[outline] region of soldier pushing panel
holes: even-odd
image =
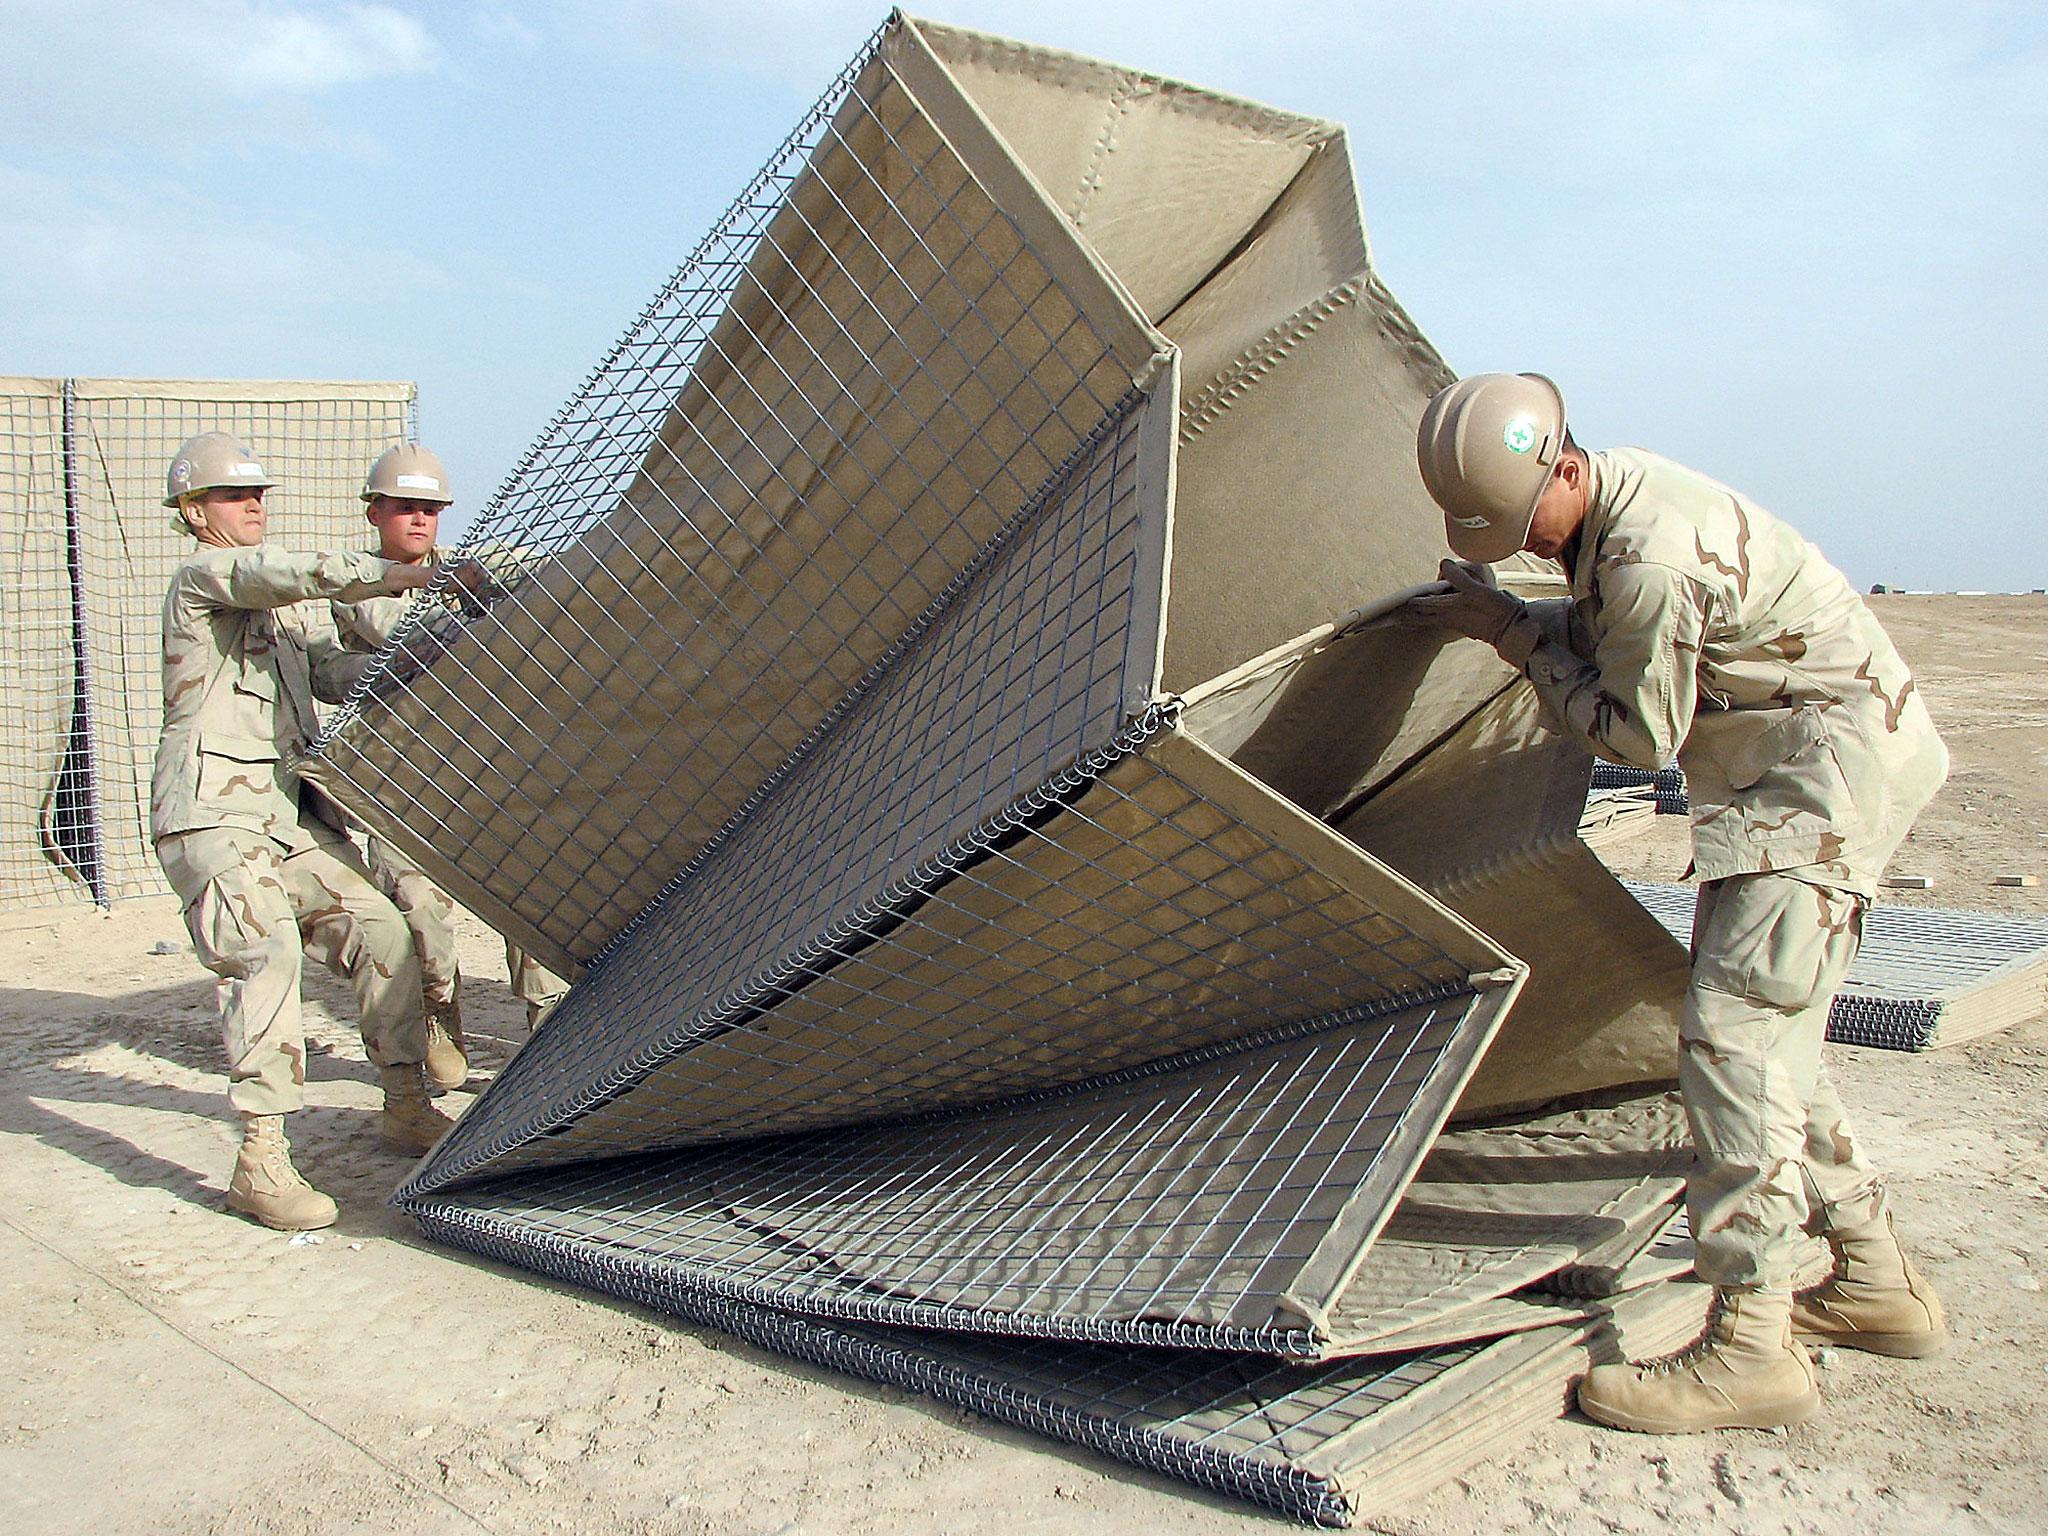
[[[151,834],[159,862],[178,896],[199,959],[216,974],[232,1104],[242,1119],[243,1139],[227,1197],[231,1207],[275,1228],[300,1231],[332,1224],[338,1209],[293,1168],[283,1118],[303,1104],[305,1057],[299,990],[302,949],[348,978],[355,992],[366,1051],[379,1070],[384,1097],[378,1132],[386,1145],[413,1156],[426,1152],[453,1123],[428,1101],[420,968],[408,924],[375,882],[335,815],[290,766],[318,728],[314,698],[339,701],[368,661],[341,648],[330,626],[293,613],[294,603],[401,596],[430,582],[432,569],[356,552],[297,553],[266,546],[265,492],[275,483],[245,444],[211,431],[181,444],[169,468],[164,504],[198,548],[173,576],[162,610],[164,718],[152,779]]]
[[[1941,1304],[1897,1243],[1880,1180],[1860,1146],[1820,1057],[1832,998],[1852,958],[1883,867],[1945,778],[1948,756],[1904,662],[1861,598],[1808,541],[1743,495],[1639,448],[1586,452],[1570,438],[1562,394],[1544,376],[1491,374],[1461,380],[1433,398],[1418,427],[1418,462],[1460,560],[1443,562],[1441,588],[1408,604],[1402,621],[1447,627],[1490,644],[1534,686],[1554,727],[1609,761],[1652,770],[1677,757],[1690,790],[1697,895],[1691,981],[1678,1043],[1678,1071],[1697,1156],[1687,1195],[1700,1275],[1717,1289],[1707,1332],[1691,1350],[1665,1361],[1596,1366],[1579,1388],[1581,1409],[1609,1426],[1662,1433],[1799,1422],[1820,1405],[1803,1338],[1909,1357],[1933,1353],[1946,1336]],[[1571,598],[1528,603],[1498,589],[1487,566],[1523,550],[1564,564]],[[1837,1262],[1827,1283],[1794,1294],[1795,1259],[1804,1233],[1824,1236]]]

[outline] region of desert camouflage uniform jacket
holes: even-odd
[[[1593,454],[1591,497],[1570,574],[1573,600],[1539,616],[1547,633],[1523,666],[1557,723],[1603,758],[1646,769],[1677,759],[1687,776],[1695,870],[1702,880],[1773,870],[1871,896],[1884,862],[1945,778],[1948,757],[1907,667],[1859,594],[1799,533],[1736,492],[1675,463],[1636,448]]]
[[[344,645],[352,651],[371,652],[379,650],[388,642],[413,603],[420,598],[416,591],[396,595],[380,594],[354,601],[336,600],[330,606],[334,625]],[[436,545],[428,551],[422,563],[437,568],[447,560],[448,551]]]
[[[152,779],[152,838],[223,826],[264,833],[289,849],[343,840],[344,834],[313,816],[301,817],[300,780],[291,762],[319,729],[314,696],[337,702],[359,676],[368,659],[344,652],[331,625],[291,614],[289,605],[311,599],[356,598],[385,593],[388,563],[369,553],[301,553],[259,545],[251,548],[202,548],[175,572],[162,610],[164,718]]]

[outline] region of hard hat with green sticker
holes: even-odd
[[[1525,454],[1531,451],[1538,441],[1534,421],[1526,415],[1518,415],[1507,422],[1503,430],[1503,443],[1511,451],[1517,454]]]

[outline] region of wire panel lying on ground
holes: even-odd
[[[1560,1411],[1565,1381],[1596,1361],[1655,1355],[1696,1334],[1706,1308],[1702,1286],[1664,1283],[1630,1292],[1596,1311],[1481,1340],[1307,1366],[1260,1355],[1209,1349],[1119,1347],[823,1319],[678,1288],[665,1265],[529,1235],[510,1241],[477,1227],[422,1214],[429,1237],[724,1330],[761,1347],[911,1390],[1282,1512],[1306,1523],[1342,1529],[1362,1514],[1396,1511]]]
[[[304,772],[485,918],[579,981],[541,1030],[405,1183],[398,1199],[434,1236],[804,1347],[841,1329],[906,1329],[920,1382],[955,1379],[955,1354],[1103,1348],[1103,1370],[1145,1381],[1159,1349],[1235,1349],[1233,1372],[1364,1351],[1357,1383],[1397,1376],[1416,1346],[1528,1333],[1529,1403],[1554,1399],[1601,1287],[1661,1294],[1675,1184],[1670,1041],[1685,957],[1577,841],[1589,763],[1556,744],[1490,649],[1384,626],[1375,616],[1444,555],[1440,518],[1412,471],[1416,419],[1448,370],[1371,270],[1342,128],[1130,71],[897,16],[874,38],[535,446],[465,545],[498,579],[479,609],[419,611],[317,745]],[[1023,1419],[1239,1491],[1310,1488],[1317,1447],[1357,1429],[1347,1385],[1268,1445],[1197,1448],[1157,1420],[1065,1411],[1058,1390],[1000,1386],[988,1395],[1036,1404]],[[1480,1371],[1417,1425],[1481,1424],[1503,1374]],[[1310,1490],[1277,1502],[1334,1520],[1351,1502]],[[1519,560],[1503,576],[1532,591],[1555,579]]]
[[[1865,912],[1860,948],[1831,1007],[1827,1038],[1838,1043],[1914,1051],[1961,1043],[2022,1023],[2048,1009],[2048,922],[1983,913],[1899,905],[1878,905]],[[1694,887],[1628,882],[1628,889],[1677,939],[1689,940],[1696,895]]]

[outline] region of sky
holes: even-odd
[[[1261,0],[932,0],[921,14],[1148,69],[1347,124],[1377,268],[1456,370],[1536,369],[1561,382],[1581,442],[1647,446],[1729,482],[1796,524],[1861,586],[2018,591],[2048,585],[2048,13],[2038,0],[1460,0],[1269,4]],[[472,513],[885,15],[884,5],[837,0],[298,0],[3,0],[0,25],[0,375],[416,379],[423,440],[447,461],[463,514]]]

